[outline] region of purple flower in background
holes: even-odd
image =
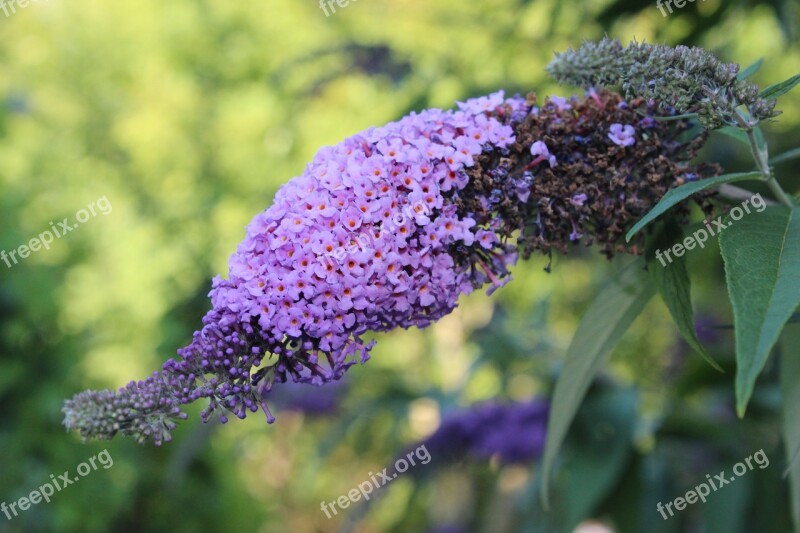
[[[313,416],[324,416],[334,414],[338,409],[343,396],[347,390],[347,386],[344,380],[331,383],[325,387],[316,387],[301,383],[290,382],[280,387],[274,388],[265,395],[265,399],[276,405],[279,410],[300,412]]]
[[[620,146],[629,146],[635,144],[635,129],[630,125],[624,125],[615,123],[610,126],[608,137],[616,144]]]
[[[531,461],[539,458],[544,451],[549,404],[546,400],[537,400],[521,403],[490,403],[480,405],[445,418],[438,429],[424,442],[431,455],[455,458],[469,456],[478,459],[487,460],[495,457],[503,463],[515,463]]]

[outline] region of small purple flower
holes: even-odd
[[[540,141],[535,141],[532,145],[530,149],[531,154],[537,158],[532,161],[530,166],[532,166],[539,163],[539,162],[547,160],[551,168],[555,167],[556,161],[555,156],[550,154],[550,152],[547,146],[544,142]]]
[[[568,100],[562,97],[556,96],[550,96],[549,100],[560,112],[571,109],[572,106],[568,103]]]
[[[531,190],[531,186],[532,178],[528,181],[523,175],[523,178],[514,181],[514,192],[519,201],[523,203],[527,202],[530,196]]]
[[[639,126],[644,129],[650,129],[654,127],[656,121],[652,118],[653,117],[647,116],[640,121]]]
[[[630,125],[624,125],[617,123],[615,123],[610,126],[610,130],[608,137],[616,144],[620,146],[629,146],[635,144],[635,129]]]
[[[572,230],[569,237],[571,241],[576,241],[583,237],[583,233],[580,232],[578,227],[574,221],[571,221],[572,229]]]
[[[583,193],[581,193],[573,196],[570,200],[571,204],[577,207],[582,207],[586,201],[587,199],[587,195]]]

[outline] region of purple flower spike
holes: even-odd
[[[320,150],[302,174],[280,188],[272,206],[255,216],[230,261],[227,279],[215,277],[209,297],[212,305],[190,343],[151,377],[118,390],[81,393],[65,404],[65,425],[85,438],[110,438],[119,433],[159,444],[167,441],[176,422],[185,416],[180,407],[202,399],[208,403],[201,420],[226,422],[231,414],[240,419],[261,410],[270,424],[275,420],[266,402],[273,402],[272,386],[288,382],[319,386],[339,380],[352,365],[366,363],[376,342],[363,339],[368,332],[428,326],[457,307],[459,297],[487,284],[489,294],[511,281],[510,267],[535,251],[562,250],[587,234],[587,242],[598,242],[609,257],[619,249],[624,230],[654,205],[671,185],[709,172],[690,163],[697,145],[667,147],[659,142],[679,122],[656,122],[665,135],[645,136],[634,148],[619,151],[597,132],[609,131],[615,144],[633,146],[633,127],[621,125],[637,122],[642,101],[619,107],[619,95],[592,92],[587,99],[552,99],[537,111],[534,96],[505,98],[503,91],[459,103],[459,110],[428,109],[379,128],[372,128]]]

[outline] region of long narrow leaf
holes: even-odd
[[[800,148],[795,148],[776,156],[770,160],[770,164],[777,164],[789,161],[800,158]]]
[[[797,74],[786,80],[769,86],[762,91],[759,96],[762,98],[772,99],[776,99],[794,88],[800,81],[800,74]]]
[[[743,80],[747,78],[755,73],[760,69],[764,62],[764,57],[760,58],[752,64],[747,67],[739,72],[736,79]]]
[[[555,462],[556,457],[580,404],[596,374],[607,359],[622,336],[655,293],[655,288],[649,281],[644,270],[644,261],[639,258],[620,271],[600,292],[585,314],[567,351],[564,367],[557,382],[553,396],[542,469],[542,499],[547,506],[549,477]]]
[[[647,261],[648,269],[658,288],[661,296],[674,320],[679,331],[689,345],[696,351],[713,367],[721,372],[722,368],[714,361],[699,341],[694,326],[694,314],[691,301],[691,284],[686,263],[686,256],[664,256],[661,251],[681,242],[683,238],[683,232],[680,226],[672,220],[668,220],[661,226],[647,246]]]
[[[724,126],[714,130],[714,131],[727,136],[736,140],[746,146],[749,146],[749,140],[747,135],[742,129],[732,126]]]
[[[757,179],[761,177],[760,172],[747,172],[728,174],[702,180],[687,183],[676,188],[669,190],[654,208],[641,219],[634,226],[626,235],[627,242],[639,231],[669,209],[692,195],[707,189],[713,188],[725,183],[730,183],[740,181]]]

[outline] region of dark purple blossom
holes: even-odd
[[[544,450],[549,404],[543,400],[533,400],[528,402],[518,403],[491,403],[480,405],[447,417],[442,422],[440,426],[424,443],[430,454],[435,457],[448,457],[454,459],[466,456],[482,460],[496,458],[503,463],[515,463],[531,461],[539,458]]]

